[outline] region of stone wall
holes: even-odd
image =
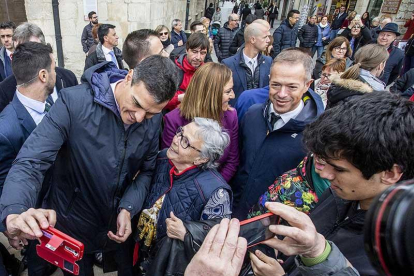
[[[98,8],[97,12],[100,23],[109,23],[115,25],[117,33],[120,37],[119,46],[122,50],[122,44],[128,33],[135,30],[145,28],[154,28],[158,25],[163,24],[169,27],[173,19],[178,18],[183,20],[184,25],[186,6],[186,0],[98,0]],[[60,17],[65,68],[72,70],[78,77],[82,76],[85,58],[80,40],[84,26],[88,24],[84,19],[82,0],[61,0],[59,4],[59,11]],[[50,43],[56,52],[54,25],[51,0],[25,0],[27,20],[40,26],[45,34],[47,43]],[[204,0],[191,0],[190,5],[190,19],[193,20],[199,19],[203,14],[204,8]]]

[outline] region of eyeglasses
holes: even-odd
[[[333,49],[339,52],[341,51],[346,52],[347,50],[347,48],[345,47],[343,48],[339,46],[335,47]]]
[[[183,128],[181,127],[179,127],[176,133],[177,136],[180,137],[180,144],[183,149],[191,148],[201,153],[201,150],[198,149],[192,146],[191,145],[188,139],[188,138],[183,135]]]
[[[322,77],[325,78],[329,79],[331,76],[331,74],[323,73],[321,75],[321,79]]]
[[[164,35],[168,35],[168,32],[160,32],[159,34],[160,36]]]
[[[355,26],[353,26],[352,29],[360,29],[361,27],[357,25]]]

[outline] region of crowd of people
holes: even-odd
[[[253,12],[248,4],[237,3],[223,25],[220,7],[208,6],[204,17],[191,23],[189,33],[184,32],[181,19],[174,19],[171,24],[131,31],[118,49],[117,25],[99,23],[96,11],[88,13],[89,21],[80,38],[86,62],[80,84],[72,71],[56,66],[52,48],[46,41],[42,30],[34,23],[0,23],[0,164],[0,229],[13,247],[23,251],[23,262],[8,253],[6,246],[0,243],[0,275],[18,276],[26,266],[29,276],[51,275],[56,268],[38,256],[35,250],[44,229],[53,227],[82,242],[86,250],[79,263],[81,276],[93,276],[93,265],[102,265],[104,272],[118,271],[118,275],[261,275],[379,275],[365,252],[363,233],[366,214],[377,196],[400,181],[414,178],[414,42],[414,14],[406,24],[407,30],[404,35],[390,18],[371,18],[367,11],[361,16],[342,5],[333,15],[313,16],[299,29],[300,11],[292,10],[274,33],[270,32],[279,11],[273,2],[264,9],[258,0]],[[280,224],[268,227],[274,237],[254,247],[239,235],[240,221],[257,217],[269,212],[282,217]],[[393,44],[401,35],[408,40],[405,52]],[[221,27],[215,33],[214,22]]]

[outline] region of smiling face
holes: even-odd
[[[235,95],[233,89],[233,78],[231,78],[229,82],[224,86],[223,96],[222,107],[223,111],[227,111],[230,105],[229,106],[229,102],[230,100],[235,98]]]
[[[174,137],[171,145],[167,152],[167,156],[174,165],[178,170],[180,172],[194,165],[198,165],[203,163],[200,157],[200,152],[196,150],[201,150],[203,145],[203,141],[198,137],[197,132],[198,128],[195,123],[190,123],[183,127],[181,133],[177,133]]]
[[[289,64],[287,63],[277,63],[273,65],[270,76],[269,91],[269,97],[277,114],[283,114],[293,110],[297,107],[302,99],[303,94],[309,89],[309,87],[313,80],[306,81],[306,75],[304,66],[300,63]]]
[[[130,125],[138,122],[140,123],[144,121],[144,119],[150,119],[155,115],[160,113],[167,103],[165,102],[160,104],[156,103],[152,95],[148,91],[142,81],[131,86],[133,70],[130,70],[124,81],[117,84],[115,91],[115,95],[119,106],[120,112],[121,117],[124,124]]]
[[[327,24],[328,20],[328,18],[327,17],[323,17],[321,21],[322,24],[325,25]]]
[[[161,41],[165,41],[168,40],[169,36],[168,35],[169,33],[167,29],[165,28],[163,28],[159,33],[159,37]]]
[[[348,49],[346,44],[344,41],[340,46],[334,47],[332,50],[332,56],[335,58],[345,58],[345,56],[347,52]]]
[[[355,37],[359,36],[361,32],[361,27],[358,25],[354,25],[351,30],[351,35]]]
[[[396,34],[391,32],[389,32],[383,31],[385,32],[380,32],[378,37],[377,39],[377,43],[380,45],[384,46],[388,48],[396,38]]]

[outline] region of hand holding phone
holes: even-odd
[[[268,229],[270,225],[278,225],[280,220],[279,216],[272,213],[268,213],[240,222],[240,237],[244,237],[247,241],[248,249],[267,240],[272,238],[276,235]]]

